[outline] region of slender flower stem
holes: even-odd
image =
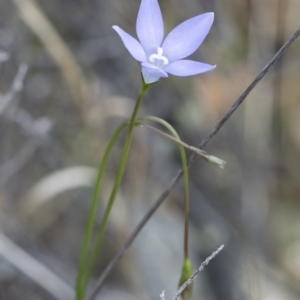
[[[179,141],[178,145],[181,157],[184,181],[184,258],[186,259],[190,256],[188,255],[189,227],[189,179],[187,162],[186,155],[185,151],[179,136],[175,130],[169,123],[162,119],[154,116],[146,116],[138,119],[137,121],[145,120],[148,121],[152,121],[158,123],[167,129],[172,135],[175,140]]]
[[[178,145],[181,157],[182,162],[182,166],[184,174],[184,202],[188,204],[189,200],[189,183],[187,163],[186,156],[183,146],[186,143],[181,142],[180,138],[175,129],[168,123],[164,120],[157,117],[151,116],[145,116],[137,119],[134,125],[139,126],[144,126],[146,125],[141,122],[146,121],[150,121],[158,123],[164,127],[172,134],[167,136],[170,137],[175,141],[179,144]],[[184,257],[186,258],[188,254],[188,235],[184,235]],[[96,296],[97,290],[97,286],[89,296],[88,296],[87,300],[91,300],[95,298]],[[108,266],[109,268],[109,265],[114,263],[112,260]],[[101,275],[105,277],[105,272],[104,270],[104,274]],[[185,232],[187,228],[185,225]],[[100,232],[98,237],[99,239],[100,234]],[[189,208],[189,205],[186,206]],[[186,220],[187,222],[188,224],[188,220]],[[107,270],[107,266],[106,268],[105,270]],[[188,212],[187,215],[189,215]],[[102,282],[99,283],[102,284]]]
[[[102,221],[100,227],[96,242],[86,269],[84,276],[81,283],[82,285],[82,297],[84,297],[86,292],[87,287],[92,273],[93,267],[95,265],[98,254],[104,235],[113,205],[123,177],[132,140],[133,129],[135,124],[136,117],[144,95],[151,86],[143,82],[141,86],[137,100],[130,120],[127,134],[118,170],[113,188],[110,196],[108,202]]]
[[[85,270],[85,266],[88,254],[89,246],[91,241],[95,219],[98,203],[99,194],[102,180],[105,169],[112,149],[117,139],[122,131],[129,123],[127,120],[118,127],[112,136],[105,150],[99,169],[94,189],[92,201],[88,218],[88,222],[87,226],[81,254],[78,270],[78,273],[76,283],[76,300],[82,299],[81,291],[82,287],[82,279],[84,275]]]

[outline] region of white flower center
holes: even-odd
[[[157,48],[157,53],[150,55],[149,60],[151,63],[157,67],[161,68],[163,66],[167,65],[169,63],[168,59],[164,56],[163,55],[163,49],[160,47]]]

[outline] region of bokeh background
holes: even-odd
[[[138,63],[130,56],[111,26],[118,25],[134,36],[139,0],[38,0],[0,0],[0,50],[10,55],[0,66],[0,299],[26,299],[69,300],[71,295],[96,171],[108,139],[119,123],[130,116],[141,80]],[[200,158],[192,164],[190,171],[191,205],[190,240],[191,256],[195,269],[213,251],[223,243],[226,249],[196,278],[193,299],[228,300],[279,300],[300,299],[300,94],[300,41],[296,41],[260,83],[208,146],[206,151],[227,161],[226,169],[221,170]],[[215,21],[211,31],[201,47],[192,55],[192,59],[218,65],[212,73],[186,78],[169,77],[153,85],[143,103],[141,114],[158,116],[167,120],[176,128],[184,141],[195,146],[204,138],[283,43],[300,25],[300,0],[160,0],[166,32],[182,21],[204,12],[215,11]],[[98,299],[158,299],[162,290],[166,290],[167,299],[171,299],[177,288],[183,253],[183,187],[181,181],[141,233],[129,251],[113,271]],[[122,187],[116,202],[91,285],[123,244],[138,222],[165,188],[180,167],[180,158],[175,144],[144,128],[135,131],[132,150]],[[122,136],[113,153],[105,178],[100,201],[98,225],[112,184],[124,140]]]

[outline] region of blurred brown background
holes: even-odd
[[[130,115],[141,80],[138,65],[125,48],[111,26],[118,25],[134,36],[139,0],[38,0],[0,0],[0,49],[11,56],[0,65],[0,215],[0,299],[70,299],[96,171],[108,139],[118,124]],[[299,299],[300,295],[300,101],[300,41],[296,41],[256,88],[208,146],[207,151],[227,161],[226,169],[221,170],[199,158],[190,169],[191,207],[191,254],[195,269],[218,245],[225,244],[226,248],[195,281],[194,299],[227,300],[243,299],[280,300]],[[192,55],[192,59],[218,65],[212,73],[187,78],[169,77],[154,85],[146,97],[140,114],[155,115],[168,120],[188,144],[197,145],[207,134],[288,37],[300,26],[300,0],[160,0],[167,32],[182,21],[207,11],[215,11],[215,20],[212,30],[198,51]],[[99,295],[99,299],[158,299],[162,290],[166,290],[167,300],[175,293],[182,261],[183,211],[183,187],[181,182],[143,230],[128,253],[116,267]],[[131,155],[121,190],[118,196],[95,273],[95,279],[122,245],[137,223],[164,189],[180,167],[180,160],[176,145],[145,129],[136,129]],[[99,220],[114,178],[122,145],[122,137],[113,153],[106,175],[99,210]]]

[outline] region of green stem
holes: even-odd
[[[130,120],[127,134],[118,170],[113,188],[110,196],[108,202],[100,227],[96,242],[86,269],[85,275],[82,282],[82,295],[84,298],[86,291],[87,287],[91,276],[94,265],[95,265],[98,254],[103,238],[107,225],[109,218],[115,199],[117,193],[124,173],[127,160],[131,144],[132,138],[133,129],[135,124],[136,117],[144,95],[146,93],[150,86],[143,82],[141,86],[137,100]]]
[[[88,223],[86,229],[85,236],[81,253],[76,282],[76,299],[78,300],[82,299],[81,290],[82,279],[84,274],[85,268],[85,264],[87,259],[89,247],[91,241],[95,219],[96,214],[101,183],[103,176],[110,154],[115,143],[120,134],[129,123],[127,120],[118,127],[112,136],[105,150],[99,169],[94,189],[92,201],[88,218]]]
[[[148,128],[171,140],[177,143],[178,144],[180,144],[187,149],[191,150],[192,151],[196,154],[202,157],[207,161],[217,166],[223,170],[227,162],[219,158],[208,154],[204,151],[193,146],[189,145],[178,139],[156,128],[149,125],[136,123],[137,126]]]
[[[180,153],[182,162],[183,175],[184,179],[184,259],[188,259],[189,255],[188,254],[188,248],[189,232],[188,227],[189,229],[189,179],[187,161],[185,151],[183,146],[181,143],[177,143],[179,148]],[[137,119],[137,122],[142,121],[152,121],[158,123],[167,129],[173,136],[174,137],[181,142],[180,138],[176,131],[169,123],[162,119],[154,116],[146,116]]]

